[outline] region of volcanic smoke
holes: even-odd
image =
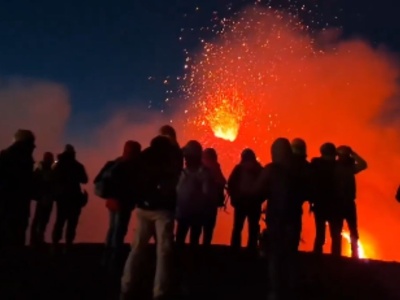
[[[399,93],[398,79],[399,69],[387,53],[373,48],[365,41],[355,39],[343,41],[337,40],[337,31],[325,29],[319,32],[312,32],[297,19],[283,12],[257,7],[250,7],[238,14],[232,20],[222,19],[214,31],[216,39],[202,42],[201,51],[188,56],[186,81],[182,89],[189,104],[185,132],[185,139],[197,138],[207,146],[216,148],[226,176],[230,173],[235,163],[239,161],[240,152],[246,147],[253,148],[262,162],[266,163],[270,160],[269,149],[271,142],[281,135],[289,138],[302,137],[307,141],[309,158],[319,155],[319,145],[330,140],[337,145],[347,144],[367,160],[370,169],[357,176],[358,186],[357,202],[359,213],[359,228],[364,257],[400,260],[398,240],[391,235],[400,231],[400,209],[394,201],[394,194],[399,182],[400,161],[398,157],[399,149],[398,126],[384,120],[385,108]],[[216,242],[228,244],[232,225],[232,215],[220,213]],[[311,250],[315,234],[313,220],[304,208],[303,250]]]

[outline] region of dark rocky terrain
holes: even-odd
[[[0,266],[0,300],[47,299],[84,299],[109,300],[118,299],[118,289],[119,283],[118,276],[111,274],[102,268],[100,264],[102,252],[102,246],[98,244],[78,244],[67,254],[51,255],[48,249],[35,249],[27,248],[20,253],[10,253],[1,255]],[[301,258],[302,273],[301,278],[301,292],[295,299],[400,299],[400,264],[376,261],[358,261],[345,258],[336,261],[327,256],[317,259],[310,254],[302,253]],[[186,257],[187,267],[192,271],[184,276],[190,293],[189,299],[264,299],[267,291],[266,268],[267,261],[260,259],[251,258],[245,255],[234,255],[225,246],[214,246],[207,258],[201,257],[193,261]],[[154,248],[149,247],[148,273],[142,275],[146,283],[145,288],[149,293],[151,288],[151,273],[154,268]],[[146,296],[140,298],[145,300]]]

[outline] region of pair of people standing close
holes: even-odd
[[[203,150],[201,145],[196,141],[191,141],[181,150],[177,142],[175,129],[167,125],[160,128],[160,134],[151,141],[150,147],[144,150],[140,156],[141,167],[140,165],[141,174],[139,183],[141,192],[137,199],[137,226],[130,253],[126,262],[121,282],[121,299],[128,299],[137,293],[141,275],[140,271],[143,266],[143,257],[146,253],[146,247],[151,237],[156,236],[157,261],[153,292],[154,299],[170,299],[172,292],[172,276],[174,232],[175,217],[177,221],[176,240],[178,247],[184,245],[188,233],[190,230],[190,243],[194,246],[198,246],[201,233],[203,233],[203,245],[210,246],[215,226],[218,208],[224,201],[224,190],[226,181],[222,174],[215,150],[211,149]]]

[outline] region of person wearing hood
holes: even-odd
[[[52,235],[53,248],[56,249],[63,236],[64,228],[66,224],[65,243],[65,250],[67,251],[72,245],[76,235],[76,230],[79,220],[82,208],[82,207],[86,205],[87,198],[87,194],[82,192],[82,184],[88,184],[88,177],[84,166],[76,160],[76,153],[74,147],[71,145],[66,145],[64,152],[58,155],[58,160],[53,166],[53,179],[55,191],[56,211],[56,219],[53,230]]]
[[[52,177],[52,166],[54,162],[54,155],[50,152],[45,152],[42,160],[38,165],[34,173],[36,189],[36,204],[34,217],[31,226],[30,244],[34,246],[41,245],[45,243],[45,233],[51,214],[53,206],[54,198],[54,193]]]
[[[211,245],[212,240],[217,218],[218,207],[225,207],[225,187],[227,182],[222,172],[221,167],[218,161],[218,156],[216,150],[212,148],[207,148],[203,151],[202,158],[202,162],[203,166],[209,170],[211,174],[215,188],[216,198],[209,202],[212,204],[206,212],[205,212],[202,229],[203,235],[203,245],[207,247]]]
[[[34,163],[33,154],[35,147],[35,137],[31,130],[19,129],[14,136],[14,141],[11,146],[0,152],[0,247],[4,246],[21,247],[25,245],[26,239],[26,231],[29,224],[30,206],[30,202],[34,197]]]
[[[293,176],[295,177],[294,181],[296,193],[294,201],[295,203],[293,214],[296,219],[297,245],[300,245],[302,229],[302,224],[303,206],[304,202],[308,201],[311,208],[311,200],[313,188],[311,166],[307,159],[307,148],[306,144],[304,140],[300,138],[296,138],[291,141],[291,146],[293,154]]]
[[[313,174],[313,183],[314,189],[312,203],[312,211],[314,215],[316,234],[314,244],[313,252],[318,255],[323,254],[323,247],[325,243],[326,223],[328,223],[332,242],[331,251],[334,255],[338,250],[340,251],[341,238],[340,213],[338,210],[338,203],[335,194],[335,183],[336,153],[336,148],[334,144],[330,143],[324,143],[320,148],[321,156],[311,159],[311,166]]]
[[[103,191],[110,194],[101,196],[105,196],[106,206],[109,211],[109,227],[106,238],[105,249],[103,260],[103,264],[107,266],[114,267],[118,266],[122,259],[122,250],[125,238],[133,210],[138,197],[140,172],[139,159],[141,151],[141,145],[136,141],[129,141],[125,143],[122,156],[112,161],[107,162],[94,180],[95,184],[101,182],[105,188],[109,188],[109,191]]]
[[[296,202],[298,195],[295,172],[293,154],[289,140],[285,138],[278,138],[273,143],[271,147],[271,152],[272,162],[265,166],[253,187],[253,194],[267,200],[267,209],[266,222],[268,230],[268,258],[269,299],[278,299],[287,293],[291,294],[296,292],[294,289],[296,284],[298,240],[297,233],[298,222],[297,209],[298,207]]]
[[[367,162],[348,146],[339,146],[337,149],[337,155],[338,157],[335,172],[335,183],[336,195],[341,211],[341,221],[340,231],[342,230],[343,222],[346,221],[350,232],[351,246],[351,254],[353,258],[358,258],[359,254],[358,249],[358,241],[359,239],[357,214],[356,203],[356,180],[355,175],[367,169]],[[335,250],[335,255],[341,254],[341,249],[339,249],[339,241]]]
[[[213,214],[216,209],[216,199],[214,179],[210,170],[203,165],[202,160],[202,155],[203,151],[200,143],[193,140],[187,143],[183,150],[185,163],[185,167],[182,172],[177,187],[177,204],[176,215],[177,221],[176,242],[180,249],[185,243],[187,234],[190,230],[190,246],[198,246],[203,227],[207,222],[210,214]],[[204,240],[204,232],[203,237]]]
[[[176,145],[172,143],[170,138],[164,135],[155,137],[151,142],[150,146],[142,152],[139,159],[141,163],[140,193],[137,201],[136,216],[137,224],[134,239],[131,245],[131,251],[126,261],[121,282],[121,292],[120,299],[131,299],[139,287],[142,276],[141,272],[148,250],[147,246],[151,237],[156,236],[156,251],[157,259],[155,276],[153,288],[153,299],[161,299],[170,296],[172,275],[174,231],[174,214],[176,209],[177,193],[176,188],[182,169],[178,158],[180,149]]]
[[[259,222],[261,215],[261,206],[263,201],[263,197],[254,197],[249,190],[254,182],[258,179],[262,170],[262,166],[257,160],[254,151],[250,149],[246,149],[242,152],[240,163],[235,166],[228,180],[228,190],[231,200],[231,204],[234,208],[234,219],[231,240],[231,247],[237,250],[241,247],[241,236],[245,220],[247,219],[248,223],[248,237],[247,248],[252,251],[257,251],[257,245],[258,237],[260,230]]]

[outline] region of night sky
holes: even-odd
[[[228,16],[243,6],[254,1],[230,1],[218,0],[210,1],[177,0],[171,1],[149,0],[137,0],[112,2],[99,0],[56,2],[48,0],[40,1],[19,0],[3,3],[0,12],[0,78],[32,78],[60,83],[69,89],[72,105],[72,114],[69,124],[69,133],[72,134],[83,126],[94,126],[114,108],[126,105],[147,106],[151,100],[154,108],[160,110],[165,98],[165,87],[162,83],[166,76],[173,78],[183,74],[184,55],[183,50],[195,51],[198,46],[197,34],[189,35],[180,43],[181,28],[198,28],[209,25],[213,10]],[[317,27],[327,23],[343,28],[344,37],[364,37],[376,46],[384,44],[395,52],[400,52],[400,21],[394,8],[395,0],[366,1],[360,0],[303,0],[298,2],[297,6],[304,4],[313,10],[313,17],[306,16],[306,22]],[[287,6],[290,1],[270,1],[273,6]],[[318,24],[309,21],[318,20]]]

